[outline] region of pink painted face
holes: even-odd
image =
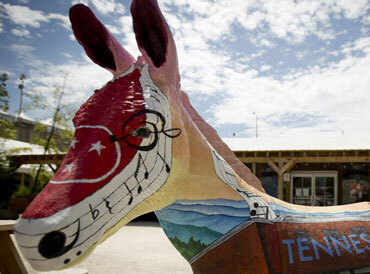
[[[176,53],[171,34],[155,1],[138,0],[133,2],[131,9],[138,45],[143,54],[138,63],[124,50],[87,7],[80,5],[74,6],[69,12],[75,36],[93,61],[111,71],[114,75],[114,79],[93,94],[74,116],[75,135],[69,150],[60,168],[52,179],[26,210],[15,226],[15,235],[21,250],[25,257],[36,270],[49,270],[63,268],[79,258],[98,242],[107,231],[118,223],[140,203],[148,199],[165,184],[171,171],[172,159],[172,141],[181,134],[181,129],[172,127],[172,115],[169,105],[172,96],[170,88],[178,85],[178,75]]]

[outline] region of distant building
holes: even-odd
[[[0,138],[0,150],[9,153],[14,156],[15,155],[20,155],[39,154],[43,154],[44,150],[42,146],[16,140],[12,140]],[[31,164],[26,164],[28,165],[23,165],[16,169],[14,176],[19,181],[21,185],[31,185],[33,181],[33,177],[30,175],[31,171]]]
[[[248,166],[251,170],[261,181],[267,193],[273,196],[294,204],[324,206],[347,204],[362,201],[370,201],[370,138],[350,137],[346,136],[334,137],[305,137],[298,138],[281,137],[271,138],[224,138],[223,140],[233,151],[240,160]]]
[[[44,154],[44,147],[39,145],[35,144],[34,138],[37,137],[46,140],[51,129],[51,123],[40,123],[23,117],[19,117],[0,111],[0,119],[4,120],[13,125],[17,133],[16,139],[14,140],[0,138],[0,150],[5,152],[9,156],[36,155],[40,155]],[[21,165],[20,167],[16,169],[14,176],[18,178],[21,185],[30,185],[33,181],[33,177],[31,176],[32,166],[39,162],[31,163]],[[69,148],[70,140],[61,138],[63,129],[56,127],[54,132],[54,136],[56,140],[56,144],[61,151],[65,151]],[[38,125],[42,125],[46,126],[46,130],[42,131],[34,129]],[[49,164],[55,164],[52,160]],[[47,169],[51,171],[47,165],[45,165]],[[14,162],[10,163],[14,165]]]
[[[50,123],[41,123],[28,119],[22,117],[18,117],[4,112],[0,112],[0,119],[5,120],[10,123],[14,125],[14,128],[17,132],[17,136],[16,140],[23,142],[34,144],[34,137],[38,137],[44,139],[48,138],[48,133],[50,133],[51,127]],[[69,146],[70,140],[63,139],[58,137],[62,136],[62,129],[60,127],[56,127],[54,133],[56,137],[57,143],[58,148],[62,151],[66,151]],[[42,132],[34,129],[38,125],[43,125],[47,126],[46,131]]]

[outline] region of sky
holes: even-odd
[[[370,136],[370,0],[242,0],[157,0],[172,31],[177,46],[182,89],[189,94],[192,104],[198,111],[218,132],[221,137],[255,137],[257,119],[259,137],[342,136]],[[81,3],[87,4],[127,50],[135,57],[140,55],[135,41],[129,9],[130,1],[104,0],[15,0],[0,2],[0,72],[9,74],[8,89],[11,97],[9,112],[14,114],[18,112],[20,94],[18,87],[20,74],[26,74],[25,92],[37,91],[48,96],[56,86],[62,86],[66,78],[66,95],[62,101],[66,104],[77,107],[86,101],[89,96],[112,78],[111,74],[93,63],[87,58],[82,48],[73,37],[68,17],[68,8],[74,4]],[[31,119],[41,119],[45,113],[32,111],[27,114]]]

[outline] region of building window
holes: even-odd
[[[364,201],[370,201],[370,191],[369,164],[362,163],[354,164],[347,163],[342,165],[342,171],[343,175],[342,186],[343,191],[342,192],[342,198],[343,204],[347,204],[352,203]]]
[[[262,186],[265,190],[267,194],[273,197],[278,198],[278,177],[276,172],[267,164],[262,164],[260,165],[261,169],[260,178],[262,185]]]
[[[291,177],[291,201],[295,204],[305,205],[324,206],[331,206],[337,204],[337,171],[329,172],[311,172],[292,172]]]

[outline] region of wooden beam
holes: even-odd
[[[283,174],[278,174],[278,199],[283,200]]]
[[[267,163],[269,164],[271,168],[273,168],[276,173],[279,174],[280,174],[280,168],[270,159],[268,159]]]
[[[295,161],[293,160],[289,160],[283,167],[281,170],[282,174],[286,173],[285,172],[290,170],[295,165]]]
[[[256,163],[253,163],[252,166],[252,172],[255,176],[256,174]]]
[[[280,163],[282,167],[281,168],[276,165],[271,159],[268,159],[268,164],[274,169],[276,173],[283,175],[286,171],[290,170],[295,164],[296,163],[292,160],[290,160],[282,166],[282,163]]]
[[[17,168],[24,164],[55,164],[60,165],[62,162],[64,158],[65,154],[49,154],[45,155],[41,154],[36,154],[32,155],[15,155],[7,156],[7,158],[10,162],[10,165]]]
[[[266,157],[241,157],[238,159],[244,163],[269,163],[269,160],[273,160],[272,161],[277,163],[281,162],[284,163],[289,161],[292,160],[296,163],[370,163],[370,157],[366,156],[350,156],[352,157],[347,156],[327,157],[310,157],[306,156],[306,157],[279,158],[273,157],[268,158]]]
[[[0,273],[7,274],[24,274],[28,273],[28,272],[14,243],[9,234],[13,229],[14,221],[9,221],[5,220],[0,222]]]
[[[292,160],[290,160],[284,164],[285,163],[279,162],[279,166],[278,166],[270,159],[268,159],[268,163],[275,171],[278,175],[278,198],[282,200],[283,198],[283,179],[284,173],[292,168],[295,164],[296,163]]]

